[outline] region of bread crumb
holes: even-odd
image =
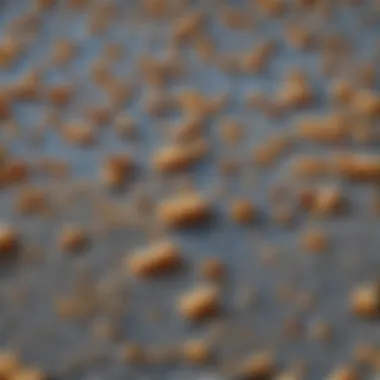
[[[332,372],[328,377],[328,380],[359,380],[359,376],[353,368],[344,366],[346,367],[341,367],[334,370]]]
[[[238,364],[237,373],[239,377],[250,379],[268,379],[272,378],[275,374],[276,370],[276,366],[274,357],[271,353],[263,352],[253,354],[244,359]]]
[[[354,314],[359,317],[366,318],[378,318],[380,315],[380,288],[379,284],[367,283],[369,284],[364,284],[357,287],[351,292],[350,298],[351,308]]]
[[[124,185],[128,177],[130,177],[132,173],[134,166],[132,159],[129,155],[125,154],[114,154],[106,158],[102,166],[100,175],[103,183],[107,186],[111,188],[118,188]]]
[[[126,262],[128,271],[137,276],[142,277],[152,277],[169,273],[178,269],[181,265],[182,259],[178,247],[168,241],[162,241],[164,242],[155,243],[151,246],[132,252],[131,256],[126,258]]]
[[[207,344],[204,340],[200,339],[191,339],[186,341],[183,345],[183,354],[185,361],[191,364],[204,364],[208,362],[211,356],[210,350]]]
[[[243,225],[252,223],[257,216],[257,212],[256,208],[251,201],[244,199],[235,199],[230,205],[230,211],[231,219],[237,223]]]
[[[168,227],[181,227],[194,226],[199,224],[210,218],[211,214],[211,209],[209,203],[199,194],[187,194],[185,195],[178,195],[163,201],[158,205],[157,214],[158,220]]]
[[[310,229],[304,232],[301,236],[301,248],[307,252],[318,253],[322,253],[326,251],[328,247],[329,243],[329,239],[324,231],[316,228]]]
[[[181,296],[178,302],[178,310],[180,314],[186,319],[192,321],[201,321],[207,318],[215,315],[219,312],[220,308],[220,295],[218,290],[216,287],[208,285],[200,285],[195,288],[187,292]]]
[[[209,257],[211,258],[207,258],[201,262],[199,269],[200,275],[205,279],[213,281],[218,281],[222,280],[225,276],[225,267],[221,260],[215,257]]]
[[[72,253],[77,252],[83,250],[86,246],[88,242],[88,238],[87,234],[83,228],[76,226],[65,226],[61,231],[59,240],[60,242],[60,246],[63,251],[68,253]]]
[[[0,255],[5,256],[10,254],[16,252],[20,245],[20,238],[17,232],[14,228],[9,225],[5,224],[1,224],[3,225],[0,225]]]
[[[9,379],[13,375],[19,370],[21,365],[18,357],[14,352],[8,351],[1,351],[0,354],[0,378]]]

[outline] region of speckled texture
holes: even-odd
[[[218,177],[214,159],[224,152],[217,140],[218,121],[224,115],[230,115],[247,124],[248,134],[240,148],[231,150],[231,156],[240,157],[265,138],[290,127],[293,120],[291,116],[270,120],[244,107],[244,95],[251,90],[275,91],[283,72],[296,65],[306,68],[313,78],[313,84],[319,91],[315,112],[321,112],[327,108],[326,82],[318,74],[316,54],[311,51],[300,53],[281,45],[278,55],[264,74],[257,76],[225,75],[214,68],[200,63],[191,51],[185,52],[188,74],[174,89],[194,86],[211,95],[226,90],[232,99],[231,104],[207,128],[213,151],[212,156],[194,170],[197,187],[209,195],[221,181],[229,190],[229,198],[245,195],[265,211],[262,222],[255,228],[238,227],[226,218],[226,204],[216,204],[216,221],[204,228],[190,232],[172,233],[173,239],[180,244],[188,261],[196,263],[208,255],[220,257],[228,267],[228,280],[224,293],[226,308],[225,319],[237,327],[245,327],[253,334],[251,350],[275,347],[280,362],[288,362],[299,356],[309,358],[311,366],[309,380],[321,380],[333,366],[347,361],[356,342],[364,341],[380,344],[380,325],[376,322],[359,321],[349,313],[347,303],[348,292],[352,285],[379,277],[380,257],[378,253],[380,221],[369,212],[369,198],[373,189],[369,186],[342,184],[346,194],[355,201],[348,217],[335,217],[323,222],[310,220],[298,222],[292,228],[281,228],[268,222],[268,187],[277,180],[289,181],[287,168],[291,154],[284,156],[272,170],[260,172],[247,165],[242,174],[229,179]],[[123,338],[155,345],[177,342],[187,336],[202,332],[206,328],[187,325],[175,312],[174,300],[193,283],[197,275],[190,269],[173,278],[144,282],[125,276],[120,264],[126,251],[144,244],[145,240],[138,228],[130,227],[111,232],[104,238],[93,238],[89,250],[77,257],[64,256],[56,247],[58,227],[66,222],[80,222],[96,226],[98,216],[93,215],[92,203],[98,190],[95,186],[85,191],[75,207],[69,207],[52,222],[38,217],[27,218],[15,215],[12,211],[13,190],[0,190],[0,219],[13,221],[25,236],[26,251],[19,263],[1,267],[0,288],[0,344],[20,351],[26,362],[40,365],[66,380],[83,379],[172,379],[201,378],[199,369],[161,366],[135,367],[121,364],[117,357],[119,342],[99,342],[91,337],[89,321],[77,322],[59,321],[52,307],[54,297],[64,295],[73,289],[75,276],[80,271],[89,271],[95,284],[112,276],[123,283],[120,299],[127,312],[119,323]],[[159,53],[169,31],[166,22],[152,22],[135,10],[137,1],[120,1],[119,21],[102,36],[90,36],[85,29],[86,14],[74,14],[61,6],[46,13],[35,44],[27,55],[9,71],[0,71],[0,83],[13,80],[28,66],[43,62],[44,54],[58,36],[71,37],[80,44],[79,57],[63,70],[48,70],[46,80],[51,83],[66,77],[77,84],[81,92],[67,110],[67,118],[79,116],[80,106],[105,101],[88,83],[88,65],[107,41],[119,41],[127,50],[126,58],[115,66],[115,71],[138,85],[140,79],[133,69],[133,61],[144,51]],[[146,115],[139,100],[145,94],[141,87],[125,109],[136,118],[141,136],[136,144],[120,140],[110,128],[103,128],[99,145],[86,149],[74,148],[62,143],[52,127],[42,145],[33,147],[27,142],[30,130],[43,114],[45,107],[40,104],[27,103],[15,105],[15,117],[19,124],[19,137],[7,146],[12,153],[30,158],[52,156],[67,159],[72,165],[75,177],[91,181],[96,178],[101,158],[111,152],[126,151],[134,155],[139,167],[138,177],[150,181],[149,161],[154,147],[163,142],[160,130],[165,123],[179,121],[179,115],[155,119]],[[312,343],[307,339],[288,341],[279,338],[280,320],[295,313],[290,307],[276,300],[276,287],[288,282],[301,289],[315,291],[318,296],[317,311],[297,314],[303,324],[318,318],[325,319],[334,326],[334,337],[330,345]],[[359,16],[365,13],[366,6],[339,11],[334,17],[331,29],[344,30],[364,57],[371,53],[372,42],[380,36],[379,20],[365,30],[358,23]],[[263,37],[280,36],[281,19],[259,26],[250,32],[228,31],[213,21],[209,26],[220,50],[228,52],[243,50]],[[320,223],[333,235],[331,249],[324,255],[314,256],[301,253],[296,243],[299,231]],[[2,0],[0,11],[0,26],[5,27],[7,22],[28,6],[28,0]],[[262,245],[277,243],[281,247],[279,267],[265,267],[258,257]],[[101,359],[66,375],[63,364],[89,349]],[[245,288],[256,288],[259,294],[258,306],[250,308],[239,307],[238,290]],[[246,351],[231,339],[226,338],[219,349],[237,356]],[[149,321],[144,311],[147,307],[161,311],[163,320],[159,324]],[[214,13],[216,1],[194,1],[194,6]],[[130,195],[139,191],[132,187],[116,197],[125,200],[126,214]],[[64,189],[67,183],[51,183],[40,177],[36,182]],[[298,152],[325,149],[306,145],[295,147]],[[164,186],[158,186],[155,196],[159,200],[165,192]],[[30,246],[41,253],[41,257],[33,259]],[[365,151],[379,152],[379,146],[365,147]],[[4,142],[6,138],[0,127],[0,140]],[[20,298],[20,302],[11,302],[12,297]],[[207,372],[214,373],[212,366]]]

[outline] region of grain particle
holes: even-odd
[[[125,184],[128,178],[130,178],[132,174],[134,169],[134,165],[131,157],[127,154],[115,154],[106,158],[102,165],[100,174],[101,180],[107,187],[114,188],[119,188]]]
[[[67,64],[74,59],[78,51],[78,46],[72,41],[64,39],[56,40],[53,46],[52,56],[51,58],[52,64],[59,66]]]
[[[298,25],[292,25],[287,28],[285,32],[286,38],[287,43],[293,48],[299,50],[304,50],[312,47],[315,40],[315,36],[313,32],[306,27]]]
[[[18,371],[17,371],[11,375],[10,380],[46,380],[47,378],[43,371],[37,368],[31,367],[25,367],[27,368],[23,368]]]
[[[126,265],[129,272],[136,276],[146,278],[167,274],[179,269],[182,263],[182,258],[178,247],[169,241],[161,241],[145,248],[139,249],[131,253],[131,255],[126,258]]]
[[[320,342],[327,343],[331,341],[332,335],[332,329],[330,325],[325,321],[321,320],[317,320],[312,322],[309,327],[308,330],[309,337],[313,340]]]
[[[376,182],[380,180],[380,159],[377,155],[363,154],[356,154],[344,153],[335,155],[332,160],[332,164],[337,174],[349,180],[356,181],[361,181],[365,182],[370,181]]]
[[[226,270],[225,266],[220,259],[219,259],[215,257],[211,257],[204,259],[200,264],[199,268],[199,272],[202,277],[207,280],[214,281],[220,281],[224,279]]]
[[[205,17],[203,13],[196,11],[192,12],[189,12],[176,21],[174,25],[173,33],[173,37],[174,41],[180,43],[185,42],[196,37],[200,33],[203,28],[203,25],[205,21]]]
[[[351,367],[347,366],[342,366],[332,371],[329,375],[327,379],[330,380],[359,380],[360,378],[355,369]]]
[[[21,159],[13,159],[11,160],[7,160],[3,165],[0,172],[0,185],[9,186],[26,182],[29,179],[31,170],[27,162]]]
[[[318,156],[306,155],[297,155],[291,162],[291,169],[292,173],[295,177],[302,178],[316,178],[326,176],[329,172],[330,166],[328,160],[323,157]]]
[[[209,219],[211,215],[211,207],[207,200],[199,194],[193,193],[174,196],[161,202],[158,206],[157,211],[157,216],[159,221],[168,227],[180,227],[195,226]]]
[[[11,67],[20,56],[22,49],[22,45],[18,40],[13,37],[5,36],[0,42],[0,67],[7,69],[7,68]]]
[[[341,80],[337,80],[333,82],[330,88],[330,96],[332,100],[340,104],[349,104],[352,100],[356,92],[354,87],[353,84],[346,80],[342,79]]]
[[[303,232],[301,235],[300,242],[301,249],[302,249],[308,252],[315,253],[321,253],[325,252],[328,248],[329,244],[329,240],[327,234],[322,230],[317,228],[313,228]]]
[[[208,151],[208,144],[203,139],[199,139],[186,144],[168,145],[160,148],[155,154],[153,158],[153,166],[159,173],[169,173],[182,172],[187,170],[197,162],[203,158]]]
[[[317,215],[325,216],[334,215],[342,211],[345,202],[343,197],[342,192],[339,188],[332,186],[324,186],[316,189],[313,198],[313,202],[312,211]]]
[[[71,84],[67,84],[63,83],[65,84],[58,84],[50,87],[47,91],[47,97],[50,103],[55,106],[59,107],[63,107],[69,104],[73,96],[74,90],[73,86]]]
[[[187,320],[196,322],[201,321],[209,317],[215,316],[220,310],[220,295],[218,290],[216,287],[209,285],[199,285],[192,289],[181,295],[178,301],[178,305],[177,305],[179,314],[183,316]]]
[[[48,195],[43,189],[34,187],[29,187],[31,188],[22,189],[18,196],[16,207],[19,213],[24,214],[36,214],[41,213],[47,210],[48,204]]]
[[[270,41],[264,41],[255,47],[250,51],[243,54],[239,59],[238,65],[240,70],[245,73],[256,74],[262,73],[266,69],[268,68],[271,58],[273,57],[276,50],[276,46],[274,42]]]
[[[237,199],[232,202],[229,207],[230,211],[230,216],[233,221],[239,224],[243,225],[252,223],[257,216],[257,209],[254,204],[250,201],[242,198],[243,199]]]
[[[20,237],[16,229],[11,226],[7,224],[1,224],[0,227],[0,255],[5,256],[16,252],[18,249],[20,245]]]
[[[19,370],[21,365],[18,357],[14,352],[10,351],[1,351],[0,354],[0,378],[5,379],[9,379],[15,373]]]
[[[88,237],[86,231],[82,228],[78,226],[73,225],[69,226],[66,226],[61,230],[59,239],[59,243],[60,247],[64,252],[69,253],[73,253],[81,251],[87,246],[88,242]]]
[[[210,349],[206,341],[202,339],[193,339],[195,338],[187,340],[184,344],[182,350],[185,361],[191,364],[201,364],[203,365],[209,361],[211,357]]]
[[[260,353],[256,353],[249,356],[242,360],[238,363],[237,374],[239,378],[250,379],[269,379],[275,376],[276,370],[276,366],[274,357],[272,353],[266,352],[262,352]]]
[[[82,121],[77,120],[70,122],[63,127],[62,132],[62,137],[67,143],[81,147],[86,147],[90,146],[94,144],[96,140],[96,134],[94,128],[89,124]]]
[[[364,318],[378,318],[380,315],[380,288],[379,284],[373,283],[369,283],[367,284],[363,284],[353,289],[350,296],[350,302],[352,311],[357,317]]]
[[[352,106],[355,111],[361,116],[368,117],[375,117],[380,115],[380,98],[379,94],[369,90],[359,90],[353,98],[352,101]]]

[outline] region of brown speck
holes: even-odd
[[[183,354],[185,361],[191,364],[204,364],[210,359],[211,355],[210,350],[207,344],[208,343],[201,339],[191,339],[186,341],[183,345]]]
[[[335,369],[329,375],[327,379],[330,380],[359,380],[359,376],[354,368],[348,367],[349,366],[346,366]]]
[[[60,246],[63,251],[68,253],[72,253],[77,252],[83,250],[86,246],[88,242],[88,237],[86,231],[80,227],[76,226],[65,226],[61,231],[59,241]]]
[[[244,359],[239,363],[236,371],[238,375],[243,378],[252,379],[269,379],[275,375],[276,369],[275,359],[271,353],[264,352],[262,353],[256,353],[251,355]]]
[[[90,125],[84,122],[80,121],[73,121],[64,126],[63,125],[62,135],[66,142],[70,144],[79,146],[84,147],[90,146],[94,144],[96,140],[96,134],[94,128]]]
[[[178,195],[163,201],[158,205],[157,214],[158,219],[167,227],[182,227],[198,225],[208,219],[211,214],[210,204],[201,195],[190,193],[192,194]]]
[[[230,205],[230,215],[232,220],[241,225],[248,224],[252,223],[257,216],[257,209],[251,201],[244,199],[235,199]]]
[[[181,315],[186,319],[192,321],[200,321],[215,315],[219,312],[220,308],[220,295],[218,290],[216,287],[208,285],[202,285],[195,288],[183,294],[178,301],[178,310]]]
[[[205,279],[213,281],[218,281],[222,280],[225,276],[225,267],[221,260],[215,257],[211,257],[202,261],[199,268],[199,271],[202,277]]]
[[[130,177],[133,171],[134,165],[130,156],[126,154],[116,154],[106,158],[101,169],[101,179],[103,183],[107,186],[111,188],[118,188],[124,185],[128,177]]]
[[[378,318],[380,315],[380,288],[379,284],[364,284],[355,288],[352,292],[350,298],[351,307],[354,314],[359,317],[364,318]]]
[[[16,373],[17,373],[20,368],[20,362],[18,357],[14,352],[8,351],[1,351],[0,354],[0,377],[6,379],[10,378]]]
[[[0,227],[0,255],[5,256],[3,255],[8,255],[15,252],[19,248],[20,242],[20,238],[16,230],[12,227],[8,225],[4,224],[3,223]]]
[[[10,379],[13,380],[47,380],[47,376],[40,369],[31,367],[30,368],[26,367],[21,369],[13,374],[12,375]]]
[[[324,253],[327,249],[329,244],[329,240],[326,233],[320,229],[314,228],[306,231],[302,233],[300,243],[302,249],[308,252],[315,253]]]
[[[166,274],[178,269],[181,265],[182,259],[178,249],[173,243],[166,241],[153,244],[152,246],[134,251],[131,256],[126,258],[126,263],[129,271],[133,274],[140,277],[154,277],[154,276]]]

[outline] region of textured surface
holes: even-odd
[[[288,362],[299,356],[306,357],[311,365],[309,380],[320,380],[334,365],[347,362],[355,344],[361,341],[380,343],[380,325],[376,322],[364,322],[354,319],[348,311],[347,297],[352,285],[379,277],[380,257],[378,252],[380,221],[369,212],[369,198],[373,190],[370,186],[349,185],[342,183],[345,193],[354,201],[348,217],[336,217],[326,221],[304,220],[289,229],[273,226],[268,220],[268,188],[276,181],[288,182],[288,156],[283,157],[272,170],[265,172],[247,166],[240,175],[227,179],[218,176],[215,164],[217,157],[226,154],[217,137],[218,122],[225,115],[231,115],[247,125],[247,137],[239,148],[229,152],[230,156],[238,157],[263,140],[292,125],[292,116],[271,120],[244,107],[244,95],[251,90],[274,91],[284,71],[295,66],[303,67],[313,76],[313,86],[319,90],[315,113],[327,110],[326,82],[318,73],[318,61],[314,52],[297,52],[286,46],[281,46],[278,54],[264,74],[257,76],[226,75],[210,66],[200,63],[191,51],[185,51],[188,75],[173,86],[173,91],[192,85],[209,95],[227,91],[233,101],[208,126],[208,135],[213,149],[212,157],[194,171],[197,187],[209,195],[221,181],[228,189],[228,200],[243,194],[255,201],[264,212],[263,222],[255,228],[239,228],[226,218],[224,202],[217,205],[218,221],[204,229],[172,235],[179,242],[190,262],[196,263],[209,254],[219,256],[228,265],[230,277],[225,288],[226,319],[236,327],[247,328],[253,335],[250,350],[275,348],[280,362]],[[1,268],[0,289],[0,343],[19,350],[26,361],[59,373],[64,371],[63,364],[82,352],[89,350],[100,358],[69,375],[63,375],[65,379],[154,379],[185,378],[176,371],[189,371],[196,379],[197,370],[151,366],[139,368],[121,364],[116,355],[120,342],[100,342],[91,337],[91,321],[75,322],[59,321],[53,309],[53,299],[72,290],[79,271],[89,272],[95,283],[112,278],[123,282],[117,301],[125,303],[126,313],[119,322],[122,338],[146,343],[152,346],[177,342],[187,336],[201,333],[203,328],[186,325],[173,310],[175,297],[194,282],[196,275],[190,270],[174,278],[144,283],[124,276],[119,265],[126,251],[144,243],[144,237],[138,228],[124,227],[103,237],[93,237],[90,249],[79,257],[64,256],[55,246],[59,226],[66,222],[82,222],[95,228],[101,222],[99,214],[94,215],[93,206],[98,191],[96,186],[89,186],[74,205],[60,211],[55,221],[17,216],[12,210],[13,190],[2,190],[0,194],[0,218],[14,222],[23,232],[26,249],[19,263]],[[150,182],[149,165],[152,150],[164,141],[160,131],[165,123],[179,121],[179,115],[158,119],[147,116],[138,100],[143,97],[144,89],[134,67],[135,59],[144,51],[160,53],[169,32],[166,22],[151,21],[135,11],[137,1],[122,1],[118,20],[104,35],[90,36],[85,27],[86,14],[74,14],[63,7],[58,7],[45,14],[35,43],[25,57],[8,71],[0,71],[0,80],[2,84],[13,80],[28,67],[41,63],[55,39],[64,36],[74,39],[81,46],[78,58],[65,69],[47,69],[47,83],[67,79],[76,83],[81,91],[64,113],[67,118],[81,116],[80,107],[105,100],[90,86],[88,64],[108,41],[119,41],[127,50],[126,58],[115,65],[115,71],[140,87],[126,108],[137,120],[141,136],[137,143],[122,142],[109,127],[102,128],[99,145],[84,150],[61,143],[53,125],[42,145],[34,146],[29,143],[30,134],[46,110],[46,105],[38,103],[16,104],[14,114],[19,126],[18,137],[6,144],[12,154],[33,159],[48,156],[63,158],[71,164],[75,178],[97,179],[100,160],[110,152],[127,151],[133,154],[140,168],[138,175]],[[317,293],[318,300],[316,312],[297,313],[302,325],[319,318],[328,320],[333,326],[334,336],[331,344],[324,346],[303,338],[293,341],[279,339],[280,324],[284,317],[294,315],[294,309],[276,299],[276,289],[284,283]],[[231,52],[241,51],[268,35],[280,37],[282,20],[263,23],[252,31],[228,31],[213,21],[209,27],[220,51]],[[356,45],[363,57],[370,55],[374,39],[378,39],[380,30],[378,21],[365,29],[357,24],[366,7],[341,9],[334,17],[330,28],[344,31]],[[324,256],[310,256],[299,251],[297,240],[298,233],[310,225],[321,225],[333,234],[332,248]],[[2,0],[1,4],[0,23],[2,27],[29,6],[29,1]],[[262,245],[273,243],[280,247],[280,264],[276,267],[265,267],[258,257]],[[239,306],[239,294],[243,288],[256,288],[259,294],[259,305],[251,309]],[[246,351],[238,340],[226,338],[219,348],[221,358],[230,351],[237,357]],[[162,315],[161,323],[150,322],[144,312],[148,307],[159,310]],[[116,196],[125,200],[125,212],[128,213],[128,200],[140,190],[137,185]],[[216,5],[212,1],[198,1],[194,6],[214,13]],[[63,190],[69,183],[52,183],[40,178],[35,181]],[[321,147],[301,146],[295,151],[323,151]],[[165,186],[157,186],[154,196],[159,200]],[[378,145],[357,149],[378,152]],[[0,130],[0,141],[9,141],[4,130]]]

